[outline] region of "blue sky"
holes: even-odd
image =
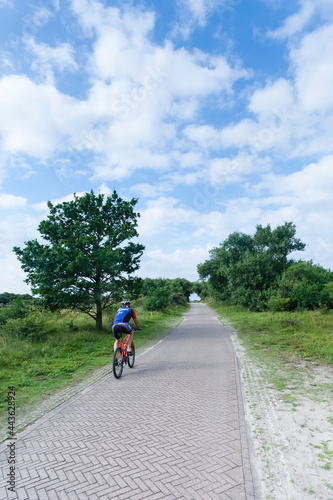
[[[0,0],[0,243],[2,266],[0,291],[21,292],[29,291],[12,248],[38,236],[37,226],[47,215],[46,201],[60,202],[91,189],[108,195],[114,188],[124,198],[138,197],[140,242],[146,245],[140,272],[141,276],[197,279],[196,266],[207,258],[209,249],[219,244],[233,231],[253,233],[257,224],[270,224],[274,227],[287,221],[295,222],[299,236],[308,246],[300,256],[329,268],[333,267],[332,195],[333,189],[333,5],[331,0],[305,0],[285,2],[281,0],[165,0],[158,1],[58,0],[35,1]]]

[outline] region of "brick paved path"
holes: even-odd
[[[202,304],[194,304],[180,326],[153,348],[137,357],[134,369],[124,368],[122,379],[116,380],[112,374],[49,414],[32,427],[19,435],[16,444],[17,461],[16,470],[16,495],[8,492],[4,478],[9,470],[3,445],[1,449],[1,469],[0,498],[17,498],[21,500],[114,499],[125,500],[152,499],[231,499],[240,500],[259,498],[254,492],[237,363],[228,331],[219,323],[212,310]]]

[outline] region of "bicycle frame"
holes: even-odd
[[[129,356],[127,351],[129,339],[132,332],[127,333],[124,339],[122,339],[119,345],[116,349],[114,353],[113,362],[113,373],[115,378],[119,379],[122,375],[124,364],[125,366],[127,362],[130,368],[133,368],[135,360],[135,349],[133,341],[131,347],[131,353]]]
[[[128,339],[129,341],[130,334],[127,334],[124,339],[122,339],[120,344],[119,346],[122,350],[121,362],[122,362],[126,361],[127,355]]]

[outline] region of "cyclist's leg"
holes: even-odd
[[[127,347],[127,352],[131,351],[131,347],[133,340],[133,330],[131,326],[127,323],[126,324],[127,332],[129,335],[129,337]]]
[[[122,332],[120,328],[117,328],[117,325],[113,325],[112,329],[114,337],[115,337],[114,348],[114,353],[116,350],[120,345],[122,337]]]

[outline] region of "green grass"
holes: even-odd
[[[52,323],[55,332],[43,342],[36,342],[0,335],[0,421],[3,422],[7,415],[7,395],[9,386],[14,386],[16,390],[16,415],[22,415],[38,402],[44,399],[67,386],[74,385],[88,377],[95,370],[112,362],[114,338],[111,331],[111,325],[115,310],[111,310],[103,316],[103,330],[100,332],[95,330],[95,322],[86,315],[68,311],[55,314]],[[141,328],[140,332],[135,333],[135,345],[137,351],[163,337],[175,326],[179,323],[182,315],[190,306],[172,308],[163,312],[151,312],[143,310],[143,300],[133,301],[133,307],[137,314]]]
[[[253,350],[263,351],[267,354],[286,360],[294,360],[298,359],[326,364],[333,364],[333,311],[326,312],[318,311],[290,312],[251,312],[239,306],[225,306],[213,303],[210,306],[217,312],[220,317],[228,318],[236,329],[241,339]]]

